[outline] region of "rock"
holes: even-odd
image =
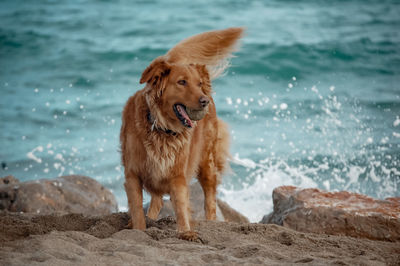
[[[249,223],[249,219],[234,209],[229,206],[226,202],[219,199],[217,199],[217,207],[221,212],[223,216],[223,221],[228,222],[247,223]]]
[[[200,184],[197,182],[190,186],[190,197],[192,216],[193,220],[205,220],[204,205],[204,195]],[[233,222],[244,223],[248,223],[249,221],[246,217],[230,207],[227,203],[217,198],[217,220],[220,221]],[[164,218],[168,216],[175,216],[172,204],[169,200],[164,200],[164,205],[160,212],[158,218]],[[150,203],[144,205],[144,207],[146,213]]]
[[[62,213],[84,213],[88,215],[105,215],[118,211],[115,197],[111,192],[95,180],[84,176],[73,175],[71,176],[65,176],[53,179],[44,179],[19,183],[17,179],[13,179],[8,177],[2,178],[0,184],[0,210],[6,210],[12,212],[20,212],[33,213],[50,214],[55,212]],[[3,180],[9,180],[8,184]]]
[[[273,194],[274,211],[262,219],[261,223],[272,223],[284,226],[301,232],[320,233],[335,235],[342,235],[380,240],[396,241],[400,241],[400,198],[389,198],[385,200],[379,200],[363,195],[344,191],[340,192],[328,192],[317,189],[302,189],[291,186],[283,186],[274,189]]]
[[[15,184],[19,183],[19,180],[14,177],[15,176],[10,175],[8,176],[7,176],[0,178],[0,185],[6,185]]]

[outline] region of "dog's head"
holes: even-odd
[[[167,62],[162,56],[154,60],[144,71],[139,83],[147,83],[146,90],[147,101],[152,114],[157,120],[158,125],[165,129],[171,129],[180,133],[184,127],[189,128],[193,127],[195,121],[201,120],[206,114],[211,100],[211,87],[209,75],[205,65],[193,64],[175,64]]]

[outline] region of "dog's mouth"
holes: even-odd
[[[173,107],[174,110],[177,117],[185,127],[190,128],[194,127],[193,126],[193,123],[191,119],[189,117],[186,110],[186,106],[185,106],[181,104],[175,104]]]

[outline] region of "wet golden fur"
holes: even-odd
[[[178,231],[183,239],[193,240],[197,237],[190,225],[190,214],[188,185],[192,177],[197,177],[203,189],[205,197],[205,213],[208,220],[216,220],[216,188],[227,165],[229,136],[225,123],[217,118],[215,106],[212,97],[211,79],[217,77],[227,65],[226,61],[234,50],[237,41],[243,33],[243,28],[231,28],[224,30],[208,32],[193,36],[180,42],[166,54],[155,59],[143,72],[140,83],[146,83],[145,87],[130,97],[123,111],[120,138],[121,143],[122,161],[125,168],[125,185],[132,222],[132,228],[145,230],[145,218],[142,205],[143,197],[142,190],[145,189],[152,195],[147,217],[156,219],[162,206],[162,195],[169,194],[176,214]],[[200,121],[192,121],[192,128],[185,127],[183,122],[179,120],[173,106],[180,103],[188,108],[206,111],[206,115]]]

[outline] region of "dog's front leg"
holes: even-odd
[[[175,178],[171,183],[171,187],[170,191],[171,201],[173,205],[176,217],[177,223],[177,228],[180,238],[186,240],[193,241],[197,239],[197,235],[196,232],[192,231],[190,227],[190,218],[189,197],[187,185],[185,177],[182,175]]]
[[[135,174],[131,173],[126,173],[126,180],[125,184],[124,184],[128,199],[129,209],[131,217],[132,224],[132,228],[135,229],[145,230],[146,226],[143,208],[143,198],[142,185],[140,179]]]

